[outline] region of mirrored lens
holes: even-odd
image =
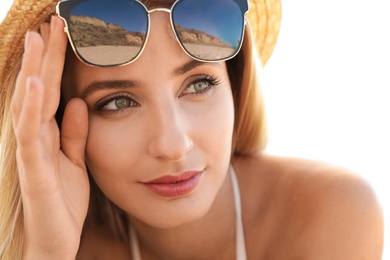
[[[93,65],[104,66],[111,66],[123,64],[132,60],[138,55],[142,48],[145,41],[148,25],[148,20],[147,13],[142,5],[138,2],[127,0],[91,0],[84,1],[75,6],[70,12],[70,17],[68,22],[69,30],[76,51],[83,60]]]
[[[183,48],[191,55],[196,58],[204,60],[220,60],[229,58],[236,54],[241,46],[244,26],[244,11],[243,13],[235,0],[184,0],[179,2],[173,7],[172,18],[177,36],[182,44]]]

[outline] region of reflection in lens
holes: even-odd
[[[91,0],[80,3],[72,9],[70,17],[70,33],[75,47],[80,57],[89,63],[96,65],[105,66],[123,64],[130,61],[136,57],[141,50],[145,40],[148,23],[146,12],[139,3],[132,1],[117,0],[113,1],[97,0]]]
[[[178,37],[186,51],[196,58],[204,60],[216,60],[229,58],[235,54],[241,45],[244,22],[243,13],[235,1],[231,0],[188,0],[186,1],[180,1],[175,5],[172,13],[175,30]]]

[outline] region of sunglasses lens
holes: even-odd
[[[244,13],[236,1],[232,0],[185,0],[177,2],[173,8],[172,15],[172,19],[176,33],[183,47],[189,54],[195,58],[208,61],[221,60],[227,59],[233,56],[238,52],[242,42],[244,25]]]
[[[84,1],[71,8],[68,22],[69,30],[73,43],[74,47],[80,58],[90,64],[98,66],[111,66],[120,65],[131,61],[139,54],[145,41],[148,25],[148,18],[147,13],[142,5],[135,1],[123,0],[90,0]]]

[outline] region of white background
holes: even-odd
[[[331,162],[352,169],[369,181],[375,190],[384,209],[386,224],[390,223],[390,0],[282,0],[283,12],[282,25],[279,40],[273,55],[264,68],[265,79],[264,90],[269,124],[270,138],[268,153],[302,157]],[[385,251],[382,259],[390,260],[390,224],[385,226]]]
[[[273,55],[263,71],[264,77],[263,89],[266,101],[270,135],[269,145],[267,149],[269,153],[313,159],[330,162],[352,169],[369,181],[377,193],[384,210],[386,223],[390,223],[390,66],[390,0],[283,0],[283,20],[279,40]],[[390,259],[390,227],[386,226],[384,259]],[[1,0],[0,9],[0,20],[4,15],[10,0]]]

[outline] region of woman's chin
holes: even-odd
[[[162,229],[170,229],[179,228],[189,224],[193,224],[205,217],[210,210],[213,203],[213,200],[209,198],[204,199],[200,198],[192,197],[194,198],[181,199],[177,199],[183,201],[167,202],[168,203],[175,203],[167,207],[161,208],[154,208],[152,212],[140,215],[141,214],[129,214],[130,222],[140,222],[144,224],[153,228]]]

